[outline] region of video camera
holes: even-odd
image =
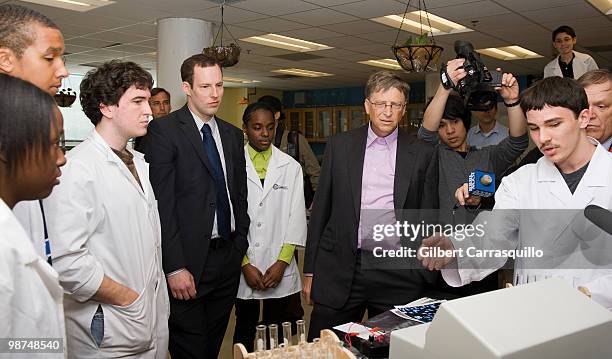
[[[442,84],[446,89],[453,89],[458,92],[461,97],[467,99],[466,106],[468,110],[477,111],[487,111],[494,107],[497,100],[497,94],[494,89],[501,86],[502,74],[496,71],[490,72],[481,60],[479,54],[475,52],[472,44],[468,41],[456,40],[454,46],[457,58],[463,58],[465,61],[462,67],[467,74],[463,79],[459,80],[457,84],[453,84],[447,72],[446,64],[443,65],[440,72]]]

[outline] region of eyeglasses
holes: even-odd
[[[366,100],[372,104],[372,105],[376,110],[383,111],[385,110],[387,106],[390,106],[393,111],[398,111],[405,107],[405,103],[400,103],[392,102],[388,103],[384,102],[373,102],[368,99]]]

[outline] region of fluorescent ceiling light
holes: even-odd
[[[245,84],[258,83],[261,81],[255,80],[242,79],[240,78],[230,77],[224,76],[223,79],[224,82],[229,82],[234,83]]]
[[[474,31],[460,24],[451,21],[433,14],[421,10],[408,13],[404,16],[403,14],[395,15],[389,15],[370,19],[373,21],[378,22],[391,27],[400,28],[403,30],[417,34],[424,32],[430,32],[430,24],[433,35],[440,35],[451,34]]]
[[[543,57],[543,56],[534,52],[516,45],[501,47],[495,48],[491,48],[477,49],[476,51],[481,54],[489,56],[503,60],[513,60],[528,59],[539,58]]]
[[[326,45],[290,37],[271,33],[266,35],[247,37],[239,40],[272,47],[280,48],[293,51],[302,52],[330,49],[333,48]]]
[[[392,59],[389,58],[385,59],[372,60],[362,61],[357,62],[366,65],[379,67],[388,69],[397,70],[401,69],[401,67],[395,59]]]
[[[324,72],[320,72],[307,70],[294,68],[291,68],[287,69],[282,69],[274,70],[271,72],[286,74],[305,77],[319,77],[332,76],[333,74],[326,73]]]
[[[36,4],[43,5],[76,11],[83,12],[89,11],[94,9],[114,3],[116,1],[104,0],[24,0],[24,1]]]
[[[587,0],[588,2],[604,14],[607,15],[612,15],[612,0]]]

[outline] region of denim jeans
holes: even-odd
[[[90,331],[91,329],[91,334],[97,346],[100,347],[104,336],[104,314],[100,305],[98,308],[92,319],[91,326]]]

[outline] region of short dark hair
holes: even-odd
[[[26,81],[4,74],[0,74],[0,93],[5,94],[0,97],[0,152],[5,157],[7,172],[12,173],[21,165],[28,156],[32,156],[32,151],[46,155],[50,147],[50,132],[51,124],[55,124],[56,115],[54,111],[56,104],[51,96],[34,85]]]
[[[113,60],[103,64],[99,67],[88,72],[83,79],[80,86],[80,100],[83,110],[95,127],[102,119],[102,114],[99,108],[101,104],[110,105],[117,105],[120,99],[132,85],[139,89],[145,89],[150,90],[153,84],[152,76],[145,70],[134,62],[124,62],[117,60]]]
[[[181,75],[181,80],[188,83],[193,88],[193,77],[195,66],[203,67],[207,67],[218,66],[221,71],[222,67],[216,58],[201,53],[193,55],[185,60],[182,64],[180,69]]]
[[[471,123],[471,111],[468,110],[465,104],[463,99],[459,96],[455,95],[450,95],[447,100],[444,110],[443,114],[442,119],[456,120],[460,120],[463,124],[466,131],[469,130]]]
[[[246,125],[256,111],[261,110],[267,111],[271,113],[273,117],[274,115],[274,111],[269,105],[264,102],[254,102],[256,103],[249,104],[246,108],[243,115],[242,120],[244,125],[245,124]]]
[[[557,35],[561,33],[565,33],[569,35],[573,38],[577,37],[576,36],[574,29],[569,26],[565,25],[562,25],[553,31],[552,36],[552,41],[554,42]]]
[[[35,40],[35,33],[31,27],[31,23],[36,23],[48,28],[59,29],[57,25],[47,17],[36,11],[20,5],[9,4],[0,6],[0,48],[6,48],[11,50],[17,58],[21,58],[26,48],[33,44]]]
[[[405,81],[398,75],[390,71],[378,71],[372,74],[369,78],[366,84],[364,94],[367,99],[375,92],[388,90],[391,88],[395,88],[401,92],[404,96],[407,103],[408,101],[410,88],[409,84]]]
[[[164,93],[167,95],[169,100],[171,99],[171,96],[169,92],[163,88],[159,87],[154,87],[156,88],[152,88],[150,92],[152,97],[158,95],[158,94],[163,92]]]
[[[525,115],[529,110],[541,110],[546,106],[567,108],[573,112],[577,118],[582,111],[589,108],[588,99],[585,90],[573,79],[554,76],[546,78],[537,82],[526,90],[520,96],[520,106]]]

